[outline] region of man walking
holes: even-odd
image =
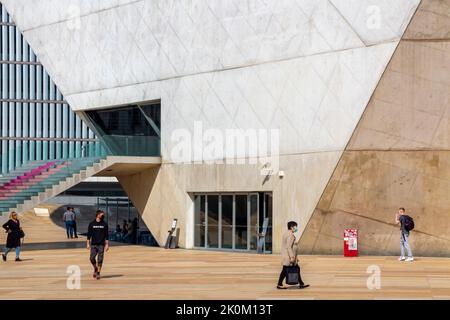
[[[77,238],[78,238],[77,231],[77,224],[76,213],[73,207],[70,207],[70,210],[73,214],[74,219],[73,222],[73,229],[74,237]]]
[[[87,244],[87,249],[90,249],[90,261],[94,268],[93,278],[100,279],[100,274],[103,264],[104,252],[108,251],[109,247],[108,236],[108,224],[104,221],[104,217],[105,213],[101,210],[97,210],[95,220],[90,223],[88,227]]]
[[[404,261],[411,262],[414,260],[413,258],[411,249],[409,243],[409,233],[410,233],[407,226],[408,222],[411,218],[405,214],[405,209],[403,208],[399,208],[398,212],[395,219],[396,224],[400,224],[401,235],[400,239],[400,243],[401,255],[398,260],[400,261]],[[405,256],[405,249],[409,257],[405,258]]]
[[[75,216],[72,210],[71,211],[71,207],[67,207],[67,209],[64,213],[63,216],[63,220],[65,224],[67,236],[68,239],[74,237],[73,233],[74,231],[74,224]]]
[[[287,275],[287,267],[292,266],[298,265],[297,256],[297,247],[296,238],[294,233],[298,231],[297,223],[294,221],[290,221],[287,225],[288,230],[283,236],[281,246],[281,252],[283,268],[280,274],[277,289],[287,289],[287,287],[283,286],[283,282]],[[300,272],[300,268],[298,268],[298,272],[299,288],[302,289],[310,286],[309,285],[305,285],[301,277]]]

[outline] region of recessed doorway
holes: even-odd
[[[249,193],[196,193],[193,195],[194,203],[194,247],[204,249],[213,249],[243,251],[257,251],[258,234],[262,232],[263,225],[266,218],[268,219],[268,224],[265,241],[265,252],[271,252],[272,244],[272,194],[268,192],[253,192]]]

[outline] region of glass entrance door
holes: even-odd
[[[220,195],[221,201],[221,248],[229,249],[233,249],[234,245],[233,240],[233,200],[233,195]]]
[[[248,239],[250,250],[257,250],[257,243],[259,231],[260,230],[259,225],[259,206],[258,195],[257,193],[255,194],[250,194],[248,199],[249,203],[248,205],[249,209],[249,239]]]
[[[194,217],[195,217],[194,224],[194,245],[197,247],[201,247],[205,246],[205,241],[206,219],[206,213],[205,215],[206,207],[206,195],[196,195],[194,198],[194,206],[195,210]]]
[[[253,251],[257,250],[258,237],[264,218],[270,218],[270,226],[271,224],[271,193],[255,193],[245,193],[199,194],[194,194],[194,239],[195,247],[202,248]]]
[[[206,246],[209,248],[219,248],[219,218],[220,220],[219,213],[219,195],[207,195],[207,218],[206,227],[207,225],[206,233],[207,237]]]

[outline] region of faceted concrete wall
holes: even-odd
[[[361,254],[399,254],[399,229],[394,223],[394,216],[399,207],[405,207],[416,223],[416,228],[412,234],[411,239],[414,254],[428,256],[450,256],[450,177],[449,173],[450,145],[450,1],[427,0],[422,1],[378,85],[351,140],[318,204],[301,240],[303,253],[341,253],[343,244],[342,235],[344,228],[359,228]]]
[[[183,128],[193,131],[194,121],[202,121],[204,128],[281,129],[280,154],[287,154],[329,151],[343,151],[371,95],[419,1],[397,0],[394,5],[388,0],[332,0],[208,1],[170,1],[164,0],[99,2],[86,0],[37,1],[13,0],[3,2],[51,75],[63,92],[74,110],[83,110],[161,98],[162,112],[162,124],[163,162],[170,162],[174,143],[171,139],[172,131]],[[373,26],[369,23],[371,16],[369,7],[376,5],[380,11],[380,24]]]
[[[284,230],[286,221],[292,219],[299,221],[301,230],[305,227],[374,90],[420,0],[297,0],[242,1],[186,0],[99,1],[81,0],[2,0],[38,56],[73,108],[78,111],[157,99],[161,99],[162,167],[158,170],[119,178],[153,233],[163,242],[172,217],[179,218],[184,232],[181,244],[190,247],[192,242],[192,203],[187,192],[202,191],[272,191],[274,200],[274,250],[278,251],[280,235]],[[201,121],[205,129],[278,129],[280,134],[280,167],[286,177],[271,176],[267,183],[258,165],[213,165],[201,162],[195,165],[174,165],[171,153],[175,144],[171,136],[177,129],[186,129],[193,134],[195,121]]]
[[[200,165],[162,164],[160,168],[130,176],[118,176],[119,181],[132,198],[134,204],[139,211],[144,213],[144,218],[147,225],[151,227],[153,233],[163,244],[173,218],[178,218],[181,229],[181,244],[190,248],[193,244],[193,203],[189,195],[190,192],[237,192],[269,191],[273,192],[273,233],[275,250],[279,250],[279,241],[286,227],[286,221],[297,220],[301,226],[305,226],[319,199],[321,190],[326,184],[341,153],[337,152],[323,152],[325,153],[285,156],[280,156],[280,166],[285,172],[285,177],[281,179],[276,175],[267,177],[260,175],[260,165]],[[316,166],[322,170],[311,170]]]

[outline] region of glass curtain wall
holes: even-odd
[[[266,252],[270,252],[272,243],[271,233],[272,217],[272,208],[271,193],[258,192],[250,193],[194,194],[194,246],[198,248],[213,249],[220,249],[242,251],[257,251],[257,245],[258,235],[262,230],[263,223],[265,218],[269,218],[269,226],[267,233],[265,247]]]
[[[160,156],[160,138],[161,116],[160,103],[154,103],[150,104],[138,104],[112,108],[86,111],[85,114],[88,120],[96,130],[108,151],[112,155],[145,156]]]

